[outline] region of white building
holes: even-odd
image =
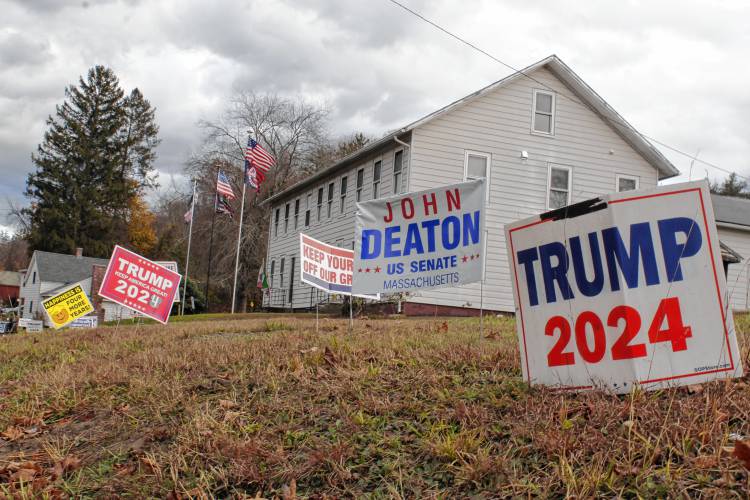
[[[410,191],[416,191],[484,176],[488,179],[487,222],[488,236],[484,309],[511,312],[514,307],[504,233],[504,224],[555,208],[616,191],[655,187],[659,181],[677,175],[679,171],[650,143],[556,56],[550,56],[389,134],[265,201],[272,207],[266,265],[272,290],[263,305],[274,308],[309,308],[324,295],[299,282],[299,231],[336,246],[353,247],[355,202]],[[409,297],[403,311],[407,314],[433,313],[452,314],[474,314],[480,303],[479,284],[424,292]]]

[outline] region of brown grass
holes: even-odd
[[[21,497],[117,496],[189,498],[254,496],[305,497],[529,497],[697,497],[747,498],[750,487],[747,470],[732,454],[732,435],[750,437],[750,379],[705,384],[692,390],[678,389],[618,397],[602,393],[563,394],[540,388],[529,389],[521,380],[514,322],[508,318],[487,320],[491,338],[479,341],[477,320],[360,320],[353,335],[346,334],[346,321],[322,320],[320,335],[314,332],[314,319],[276,316],[268,318],[100,328],[96,330],[14,336],[0,339],[0,476],[2,492]],[[738,317],[738,329],[747,330],[750,321]],[[743,336],[744,357],[747,361],[749,339]]]

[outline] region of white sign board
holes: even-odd
[[[30,319],[25,321],[25,328],[27,332],[42,332],[43,330],[43,321],[41,320],[30,320]]]
[[[648,389],[704,382],[709,380],[742,376],[742,366],[728,298],[712,204],[706,181],[614,194],[573,206],[562,209],[506,226],[506,236],[517,314],[517,325],[524,378],[532,383],[575,389],[599,388],[626,394],[635,385]]]
[[[29,318],[19,318],[18,321],[18,327],[21,328],[26,328],[27,325],[29,321],[33,321]]]
[[[73,328],[79,329],[84,328],[96,328],[98,325],[98,317],[94,315],[89,315],[91,316],[87,316],[80,318],[78,318],[68,325],[68,327]]]
[[[351,295],[352,289],[353,251],[346,249],[329,245],[300,233],[300,275],[301,281],[332,294]],[[354,294],[358,296],[379,301],[379,295]]]
[[[482,280],[483,273],[485,233],[484,229],[485,181],[481,179],[432,189],[363,202],[357,204],[354,274],[353,290],[357,293],[395,293],[459,286]]]

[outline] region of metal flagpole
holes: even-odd
[[[209,247],[208,261],[206,282],[205,291],[205,295],[206,313],[209,309],[209,299],[210,277],[212,258],[213,243],[215,220],[216,212],[218,201],[218,181],[217,183],[215,191],[215,196],[213,212],[211,225],[211,229]],[[217,163],[216,168],[216,174],[218,177],[219,166]]]
[[[191,200],[190,216],[189,231],[188,242],[185,266],[185,282],[183,288],[182,302],[181,307],[181,311],[180,315],[184,315],[184,312],[186,300],[186,294],[190,257],[191,242],[193,222],[194,215],[195,199],[197,179],[196,181],[194,178],[192,196]]]
[[[243,172],[242,202],[241,203],[239,225],[237,242],[234,275],[234,279],[232,297],[231,313],[234,314],[235,310],[236,297],[237,281],[241,239],[244,210],[246,187],[246,182],[245,175]]]

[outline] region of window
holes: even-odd
[[[278,236],[278,229],[280,214],[280,208],[277,208],[275,212],[274,232],[274,236]]]
[[[270,280],[269,287],[272,288],[273,288],[273,284],[275,268],[275,261],[273,260],[271,261],[270,274]]]
[[[570,204],[571,196],[572,169],[569,167],[550,164],[548,175],[548,195],[547,208],[551,210],[563,207]]]
[[[635,190],[639,189],[639,178],[635,176],[631,176],[618,174],[616,176],[616,191],[621,192]]]
[[[379,187],[381,175],[381,161],[377,161],[374,163],[373,174],[373,199],[377,199],[379,196]]]
[[[284,276],[285,258],[282,257],[280,261],[280,287],[283,288],[284,286]]]
[[[554,135],[555,96],[554,93],[535,89],[533,95],[533,108],[532,131],[536,133]]]
[[[32,277],[32,284],[35,284],[36,280],[36,271],[34,271]]]
[[[393,189],[393,193],[397,194],[401,193],[402,164],[403,162],[403,150],[401,150],[396,152],[394,156],[393,179],[394,186]]]
[[[318,189],[317,202],[317,219],[319,223],[321,219],[322,208],[323,198],[324,189],[325,188],[321,187]]]
[[[331,216],[332,210],[332,206],[334,194],[334,182],[330,183],[328,187],[327,208],[327,217],[330,218]]]
[[[284,229],[284,233],[286,234],[288,230],[289,217],[290,211],[290,205],[288,202],[285,206],[285,210]]]
[[[465,154],[464,175],[464,181],[486,178],[486,200],[489,200],[489,192],[490,188],[489,184],[490,178],[490,173],[491,155],[484,153],[466,150]]]
[[[348,179],[345,175],[341,180],[340,187],[340,213],[343,214],[345,210],[345,203],[347,191],[347,183]]]
[[[33,302],[34,304],[33,300],[29,302],[29,306],[28,311],[30,315],[32,312],[33,306]]]
[[[311,199],[312,195],[307,193],[306,202],[305,223],[305,227],[307,227],[310,225],[311,211]]]
[[[359,202],[361,201],[361,194],[363,189],[364,175],[364,170],[363,168],[358,170],[357,174],[356,183],[356,201]]]
[[[298,227],[298,221],[300,204],[300,200],[298,198],[296,201],[295,199],[294,218],[294,229],[296,230]]]

